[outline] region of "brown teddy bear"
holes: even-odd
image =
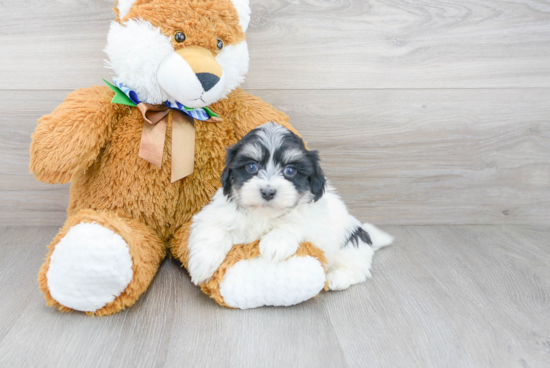
[[[259,99],[238,89],[248,71],[248,51],[244,35],[250,19],[248,0],[119,0],[115,6],[116,21],[112,23],[105,52],[109,55],[109,66],[116,75],[112,84],[81,89],[70,94],[54,112],[41,118],[33,136],[30,168],[38,180],[48,183],[72,183],[66,223],[49,246],[49,253],[39,273],[39,282],[48,304],[62,311],[76,310],[100,316],[112,314],[132,305],[150,284],[162,260],[170,253],[186,266],[188,260],[187,245],[191,218],[208,202],[219,187],[226,147],[233,145],[252,129],[269,121],[274,121],[294,131],[285,115]],[[274,269],[265,270],[252,267],[233,267],[259,256],[257,243],[235,246],[212,278],[201,286],[203,291],[225,306],[237,306],[224,297],[224,290],[231,290],[231,300],[246,298],[248,293],[261,294],[262,305],[293,305],[317,295],[325,285],[324,254],[312,244],[302,244],[292,265],[284,260]]]

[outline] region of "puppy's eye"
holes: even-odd
[[[224,42],[221,39],[217,39],[217,48],[219,51],[223,50],[225,46]]]
[[[249,173],[254,174],[252,173],[257,173],[259,169],[258,164],[254,162],[251,162],[246,165],[246,169]]]
[[[293,177],[296,173],[297,171],[295,167],[290,165],[288,166],[286,166],[284,170],[284,174],[289,177]]]
[[[186,35],[181,31],[176,31],[174,35],[174,40],[178,43],[183,43],[186,39]]]

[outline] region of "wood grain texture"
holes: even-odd
[[[293,123],[305,137],[311,148],[320,150],[323,168],[352,210],[361,220],[382,224],[421,224],[550,223],[550,106],[547,102],[550,90],[529,90],[486,90],[274,91],[255,91],[260,96],[289,114]],[[68,198],[68,187],[37,183],[28,172],[30,137],[38,117],[52,110],[63,100],[68,91],[0,91],[0,101],[9,98],[12,102],[9,107],[0,107],[6,134],[1,137],[2,153],[0,157],[0,222],[5,224],[63,225]],[[28,99],[34,102],[28,107]]]
[[[384,227],[398,239],[394,245],[377,253],[374,260],[373,279],[342,292],[323,293],[315,299],[291,308],[264,308],[244,311],[224,309],[213,302],[192,285],[186,273],[174,261],[165,261],[151,287],[132,308],[111,317],[95,318],[76,313],[63,314],[47,307],[37,285],[36,274],[46,252],[45,246],[57,232],[56,227],[0,228],[0,366],[5,367],[249,367],[496,367],[546,367],[550,365],[550,269],[549,226],[500,226]]]
[[[546,102],[550,90],[402,90],[362,91],[272,91],[259,94],[288,113],[311,147],[320,151],[326,173],[355,214],[366,221],[388,224],[470,224],[493,223],[550,223],[550,105]],[[329,100],[335,102],[327,106]]]
[[[543,0],[465,0],[460,2],[449,0],[399,0],[377,1],[351,0],[310,1],[252,0],[251,4],[253,12],[248,38],[251,51],[251,68],[245,87],[251,89],[353,89],[376,88],[470,88],[550,87],[550,4]],[[103,67],[105,56],[101,51],[104,46],[109,23],[113,18],[112,3],[104,0],[35,0],[31,1],[3,0],[0,4],[3,21],[0,29],[0,78],[4,89],[74,89],[96,83],[109,74]]]
[[[543,367],[550,364],[550,350],[547,345],[550,334],[550,321],[546,311],[549,306],[549,298],[542,290],[550,290],[550,251],[544,229],[529,227],[415,227],[391,228],[398,239],[397,247],[379,255],[379,270],[374,276],[375,286],[364,294],[349,292],[349,299],[329,298],[326,303],[333,323],[351,367],[366,362],[376,362],[375,366],[492,367]],[[357,338],[358,329],[366,332]]]
[[[447,0],[403,0],[373,1],[351,0],[310,1],[252,0],[252,20],[248,36],[251,53],[251,66],[245,87],[289,114],[312,147],[321,151],[324,169],[353,211],[362,220],[382,224],[435,224],[548,223],[550,219],[550,61],[550,3],[542,0],[468,0],[459,2]],[[0,26],[0,153],[0,225],[62,225],[70,187],[39,184],[28,173],[30,137],[38,117],[53,110],[70,90],[101,83],[100,79],[111,75],[104,67],[103,49],[112,15],[113,1],[97,0],[30,1],[2,0],[0,6],[3,22]]]

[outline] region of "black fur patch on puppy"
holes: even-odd
[[[344,246],[352,245],[357,248],[360,244],[360,241],[369,245],[372,246],[372,241],[367,231],[366,231],[361,227],[357,227],[355,231],[352,233],[348,239],[343,245]]]
[[[326,180],[319,163],[320,159],[317,151],[308,151],[305,147],[303,140],[295,134],[287,129],[274,123],[267,123],[251,131],[238,143],[227,149],[226,164],[222,174],[221,180],[223,187],[224,195],[231,197],[232,189],[239,189],[249,180],[256,175],[264,175],[269,176],[280,175],[293,184],[299,194],[303,194],[309,191],[313,196],[314,201],[320,200],[325,190]],[[260,168],[259,172],[252,174],[246,170],[246,165],[252,162],[257,163]],[[284,175],[284,168],[291,164],[297,171],[295,175],[291,177]]]
[[[245,146],[253,144],[257,139],[257,128],[247,134],[243,139],[234,145],[226,149],[226,160],[225,167],[222,173],[221,179],[224,195],[230,197],[231,195],[231,189],[234,187],[238,189],[248,180],[255,175],[249,173],[244,169],[247,164],[253,161],[265,164],[265,163],[269,157],[266,147],[261,147],[262,155],[261,159],[258,161],[256,157],[252,158],[245,154],[240,154]]]
[[[313,170],[312,175],[309,176],[309,180],[311,191],[314,195],[314,201],[318,201],[324,193],[326,184],[326,179],[322,170],[319,164],[320,159],[317,151],[308,151],[309,160],[313,165]]]

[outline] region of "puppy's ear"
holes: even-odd
[[[318,201],[323,195],[325,191],[326,179],[322,170],[319,163],[320,159],[317,151],[309,151],[308,156],[312,164],[313,168],[313,172],[309,179],[311,191],[314,196],[314,201]]]
[[[226,160],[225,167],[222,173],[221,182],[223,187],[223,191],[225,196],[229,196],[231,192],[232,182],[232,168],[231,170],[232,163],[235,158],[241,145],[237,144],[226,149]]]
[[[231,178],[232,174],[232,170],[228,167],[226,166],[223,171],[222,173],[221,180],[223,188],[223,192],[225,196],[229,196],[231,190],[232,182],[231,184],[232,179]]]

